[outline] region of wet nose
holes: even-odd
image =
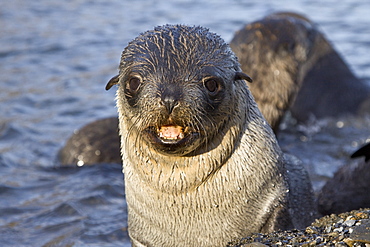
[[[174,98],[176,97],[170,96],[165,96],[163,99],[163,103],[166,108],[168,112],[168,114],[171,114],[173,110],[178,103],[178,100]]]
[[[178,105],[182,96],[181,88],[178,84],[174,83],[164,83],[161,88],[161,99],[162,103],[166,109],[169,115],[170,114],[171,114],[176,106]]]

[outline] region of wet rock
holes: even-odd
[[[307,247],[311,246],[352,247],[360,246],[365,247],[370,247],[370,209],[362,209],[335,215],[336,214],[328,215],[316,220],[304,230],[299,230],[279,231],[268,234],[263,234],[257,233],[238,241],[231,242],[228,246],[235,246],[239,247],[250,246],[264,246],[264,245],[277,247],[280,246],[300,246]],[[249,244],[255,244],[259,243],[263,245],[246,245]]]
[[[356,222],[355,220],[346,220],[344,223],[345,225],[351,227],[349,226],[353,226]]]
[[[349,239],[352,241],[356,241],[370,244],[370,220],[361,220],[361,224],[357,226],[354,227],[353,232],[349,235]]]

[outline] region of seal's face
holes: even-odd
[[[223,130],[223,126],[230,118],[233,113],[234,99],[233,94],[235,81],[241,79],[251,80],[248,76],[240,72],[239,65],[234,55],[230,49],[220,37],[200,27],[174,26],[166,25],[144,33],[130,43],[123,52],[120,67],[120,74],[108,83],[107,88],[116,83],[120,85],[117,95],[118,106],[122,107],[123,117],[127,124],[128,135],[136,135],[135,142],[145,141],[151,148],[165,155],[183,156],[189,154],[213,139],[218,132]]]

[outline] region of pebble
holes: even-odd
[[[342,232],[343,231],[343,227],[338,227],[340,228],[336,228],[335,227],[334,232]]]
[[[356,220],[346,220],[344,223],[345,225],[350,227],[354,225],[356,222]]]

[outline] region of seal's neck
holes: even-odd
[[[132,118],[122,115],[126,111],[120,110],[120,122],[121,150],[126,181],[131,174],[138,179],[137,183],[145,183],[152,189],[166,193],[176,194],[179,193],[186,193],[199,187],[218,172],[222,166],[226,166],[229,158],[235,153],[246,153],[246,148],[253,153],[256,149],[259,153],[268,148],[264,145],[266,141],[272,139],[273,134],[265,119],[264,119],[246,86],[244,81],[238,81],[240,90],[235,91],[237,100],[234,106],[233,112],[230,113],[229,117],[220,128],[216,129],[217,133],[213,134],[208,141],[204,143],[192,153],[186,156],[172,156],[161,154],[154,149],[141,137],[140,133],[133,128],[134,124],[130,122]],[[259,142],[262,147],[257,147]]]

